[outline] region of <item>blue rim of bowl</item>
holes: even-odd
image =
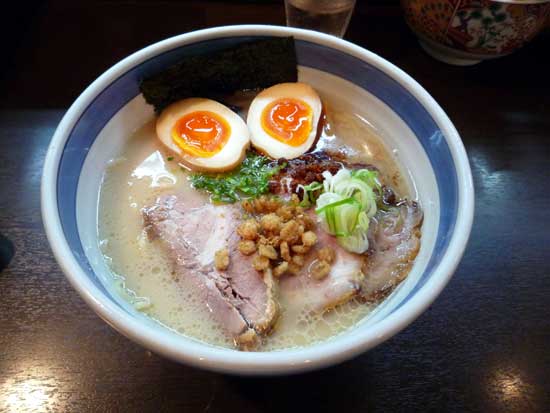
[[[79,109],[79,116],[74,120],[68,134],[62,129],[65,138],[62,148],[56,146],[56,151],[61,154],[56,175],[56,205],[63,231],[69,247],[80,268],[93,283],[99,293],[109,300],[110,295],[90,267],[79,238],[76,219],[76,192],[81,169],[88,151],[97,135],[109,120],[129,101],[139,94],[137,84],[138,80],[187,55],[221,48],[270,35],[295,35],[299,64],[330,73],[343,78],[368,91],[392,108],[413,131],[424,148],[435,172],[439,191],[441,210],[437,241],[427,267],[420,281],[391,313],[399,313],[407,304],[431,279],[448,250],[459,216],[460,184],[456,173],[457,167],[448,143],[451,138],[456,140],[455,144],[463,153],[467,168],[465,180],[471,186],[471,176],[464,149],[454,128],[443,112],[432,99],[430,103],[440,110],[438,115],[452,127],[445,135],[425,106],[402,84],[404,73],[393,67],[393,78],[375,64],[368,62],[350,52],[350,46],[373,57],[380,63],[380,58],[344,41],[309,31],[266,26],[254,26],[252,35],[243,33],[251,26],[241,26],[242,30],[235,31],[238,27],[231,27],[199,31],[194,34],[218,31],[218,35],[199,42],[184,44],[151,54],[148,58],[129,66],[128,70],[118,70],[117,76],[102,82],[101,89]],[[154,45],[141,51],[145,51],[166,42],[190,37],[186,34]],[[319,39],[336,42],[339,47],[319,43]],[[263,30],[279,30],[277,34],[258,33],[259,27]],[[397,70],[401,76],[401,82],[394,77]],[[232,32],[230,36],[223,35],[223,30]],[[116,65],[113,69],[134,56],[139,52]],[[256,355],[265,353],[252,353],[252,358]],[[115,311],[126,311],[119,307]],[[467,228],[468,234],[471,223]],[[392,65],[384,61],[385,65]]]

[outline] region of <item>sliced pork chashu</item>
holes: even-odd
[[[280,294],[286,295],[289,300],[305,300],[313,311],[325,311],[345,302],[355,296],[360,290],[363,277],[362,271],[363,257],[348,252],[338,245],[335,238],[318,228],[316,232],[318,239],[317,245],[307,254],[305,263],[300,274],[293,276],[286,276],[280,280]],[[317,280],[310,276],[310,268],[317,259],[317,250],[323,247],[331,248],[336,254],[329,273],[323,280]]]
[[[263,277],[253,268],[249,257],[244,256],[237,251],[238,236],[235,232],[240,218],[240,208],[230,205],[216,206],[208,204],[197,208],[188,207],[184,201],[176,196],[161,196],[154,205],[143,210],[144,222],[150,238],[158,238],[165,244],[179,276],[191,279],[213,317],[235,341],[239,345],[244,348],[253,347],[258,340],[258,335],[270,331],[278,315],[278,304],[275,297],[275,287],[270,270],[263,273]],[[215,252],[228,247],[230,256],[230,265],[226,271],[218,271],[214,265]]]
[[[371,221],[369,229],[369,252],[363,270],[365,277],[361,285],[361,294],[366,300],[373,301],[379,300],[388,294],[407,276],[411,266],[419,251],[421,234],[420,228],[423,220],[423,214],[419,206],[415,202],[408,201],[389,207],[387,211],[379,210]]]
[[[369,230],[369,254],[365,256],[349,253],[339,246],[336,239],[320,229],[316,232],[318,237],[318,244],[308,255],[306,264],[300,274],[283,278],[280,283],[280,292],[293,300],[308,300],[313,311],[325,311],[345,302],[360,293],[361,297],[367,301],[377,301],[388,295],[407,275],[420,247],[421,227],[423,216],[421,209],[416,203],[409,201],[387,207],[386,211],[379,211],[371,222]],[[318,281],[310,276],[308,269],[315,259],[317,249],[324,246],[329,247],[335,252],[335,260],[327,277]]]

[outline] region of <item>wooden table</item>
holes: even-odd
[[[84,3],[76,2],[44,2],[16,7],[5,15],[2,27],[3,57],[0,74],[0,231],[14,242],[17,254],[0,276],[0,411],[188,411],[231,412],[342,411],[418,412],[435,411],[542,412],[550,409],[550,64],[547,34],[513,56],[469,68],[451,67],[435,61],[423,53],[402,20],[396,5],[359,4],[348,31],[348,39],[383,56],[412,75],[434,96],[454,122],[465,143],[473,170],[477,195],[475,221],[468,249],[452,281],[432,306],[406,330],[366,354],[334,368],[299,376],[272,378],[237,378],[201,371],[165,360],[124,338],[96,316],[69,285],[54,260],[44,234],[40,214],[39,189],[43,160],[51,135],[67,107],[92,80],[118,60],[148,44],[176,34],[209,26],[240,23],[284,24],[284,12],[281,3],[152,1]]]

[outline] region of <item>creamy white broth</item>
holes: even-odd
[[[135,133],[129,140],[120,157],[114,160],[106,171],[101,189],[98,215],[100,247],[113,273],[113,282],[120,286],[121,295],[138,309],[165,326],[185,335],[214,345],[233,348],[233,340],[225,335],[223,329],[210,315],[204,303],[196,300],[191,283],[183,277],[177,277],[163,247],[159,241],[149,241],[144,233],[141,209],[154,203],[161,193],[173,193],[185,198],[198,197],[208,203],[208,196],[193,189],[188,182],[188,173],[179,166],[176,159],[168,160],[173,155],[163,148],[155,136],[154,123],[150,122]],[[315,314],[304,302],[288,296],[280,295],[281,314],[272,333],[264,339],[258,350],[268,351],[307,345],[330,338],[346,330],[363,318],[372,310],[371,306],[352,300],[325,314]],[[396,162],[367,121],[349,111],[334,111],[334,107],[345,108],[342,101],[326,106],[329,125],[325,129],[318,143],[318,148],[333,149],[345,149],[352,161],[371,164],[380,169],[382,180],[390,184],[401,198],[408,196],[409,191]]]

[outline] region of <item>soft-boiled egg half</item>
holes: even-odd
[[[174,152],[178,154],[185,165],[194,170],[201,171],[221,171],[230,170],[240,164],[249,145],[250,137],[249,131],[244,121],[234,112],[227,107],[213,100],[202,98],[188,98],[171,104],[163,110],[156,123],[156,129],[157,135],[161,142]]]
[[[300,156],[308,150],[315,141],[322,110],[322,103],[316,91],[309,85],[302,83],[281,83],[264,90],[255,97],[250,106],[247,118],[247,122],[251,135],[251,142],[257,149],[275,159],[283,158],[292,159]]]

